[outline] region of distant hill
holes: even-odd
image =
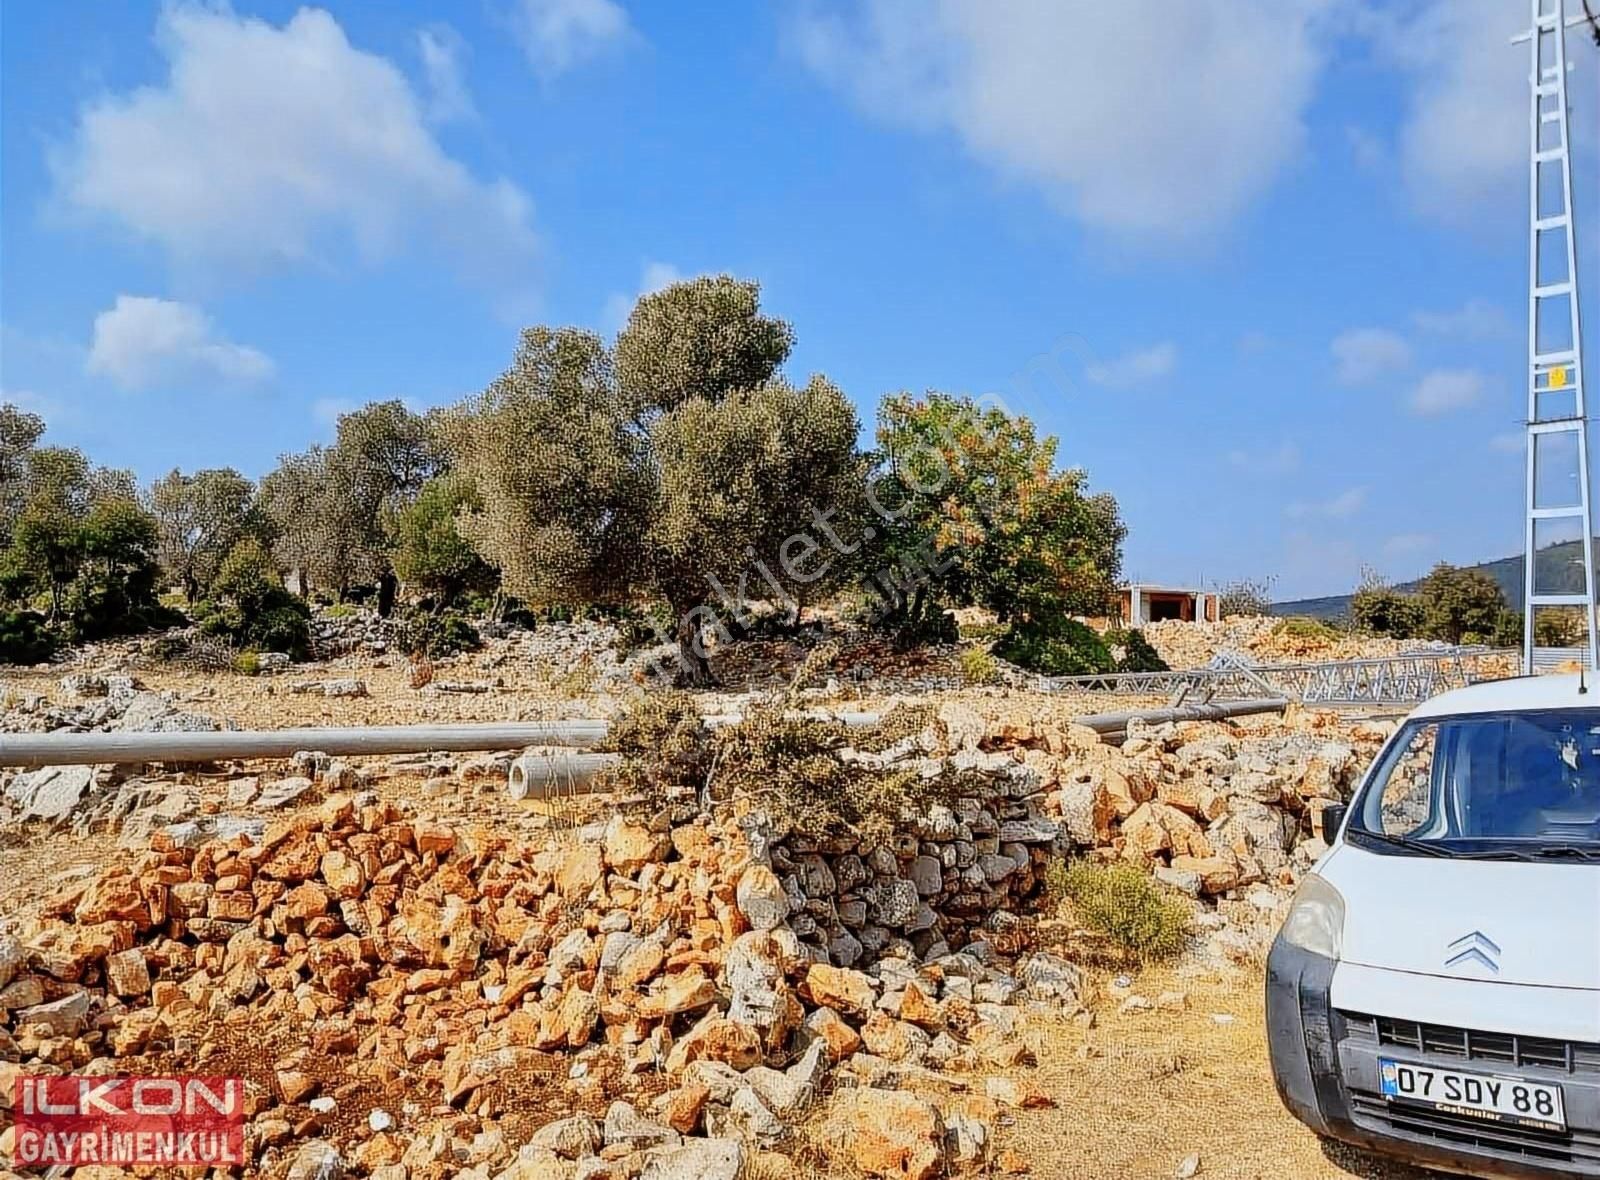
[[[1573,541],[1551,546],[1540,552],[1537,560],[1539,572],[1549,570],[1549,577],[1540,576],[1541,588],[1553,592],[1582,593],[1581,569],[1582,559],[1581,542]],[[1521,611],[1523,607],[1524,561],[1521,553],[1468,567],[1486,573],[1500,585],[1513,609]],[[1332,620],[1348,616],[1352,595],[1346,594],[1273,603],[1272,614],[1303,616]],[[1395,585],[1395,589],[1409,593],[1418,590],[1420,579]],[[1600,538],[1595,547],[1600,552]]]

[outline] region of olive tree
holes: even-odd
[[[159,559],[171,583],[180,588],[191,604],[207,593],[227,554],[246,536],[261,537],[266,530],[255,503],[256,485],[233,468],[203,469],[189,476],[176,469],[152,483],[146,500],[157,525]]]
[[[314,585],[344,596],[354,588],[392,579],[391,553],[395,520],[429,480],[445,470],[445,453],[432,417],[415,414],[399,401],[373,403],[339,417],[335,444],[282,458],[278,467],[262,481],[261,504],[276,538],[274,552],[279,563],[295,574],[304,589]]]
[[[862,472],[854,411],[838,389],[820,377],[793,388],[777,374],[794,338],[788,324],[760,313],[758,285],[719,275],[680,283],[640,299],[611,351],[593,332],[535,327],[524,332],[510,369],[458,412],[447,429],[458,469],[473,481],[483,507],[462,517],[461,530],[501,572],[506,589],[531,603],[622,602],[643,592],[666,600],[677,620],[675,636],[685,679],[702,684],[711,680],[703,637],[706,628],[723,629],[722,612],[737,612],[745,596],[786,599],[785,581],[806,585],[829,575],[830,562],[800,560],[791,541],[807,527],[811,511],[860,501]]]
[[[29,484],[30,458],[45,431],[45,421],[39,416],[22,410],[13,403],[0,404],[0,549],[9,543],[11,534],[26,502]]]

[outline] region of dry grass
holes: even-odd
[[[1037,1040],[1039,1065],[1033,1080],[1058,1103],[1055,1109],[1018,1112],[1016,1124],[999,1141],[1024,1153],[1040,1180],[1101,1180],[1172,1177],[1189,1154],[1199,1154],[1202,1180],[1330,1180],[1349,1176],[1380,1180],[1419,1180],[1432,1174],[1337,1148],[1326,1154],[1316,1136],[1286,1113],[1275,1092],[1269,1071],[1260,977],[1242,970],[1220,977],[1184,979],[1171,969],[1151,969],[1134,976],[1134,991],[1153,999],[1168,990],[1188,993],[1188,1010],[1119,1014],[1120,992],[1109,992],[1093,1005],[1098,1017],[1095,1028],[1053,1025]]]

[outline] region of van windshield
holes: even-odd
[[[1352,841],[1377,851],[1403,854],[1505,859],[1600,860],[1600,709],[1562,709],[1409,721],[1385,753],[1355,805],[1345,836]]]

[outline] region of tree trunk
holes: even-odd
[[[681,668],[679,679],[684,687],[711,687],[716,683],[708,661],[700,652],[701,631],[693,608],[685,611],[677,611],[678,618],[676,633]]]

